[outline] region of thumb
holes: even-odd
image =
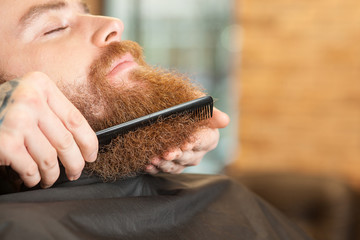
[[[225,113],[221,111],[216,108],[214,108],[213,112],[213,116],[210,120],[209,118],[209,127],[212,128],[224,128],[229,124],[230,120],[229,116]]]

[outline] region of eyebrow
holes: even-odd
[[[47,3],[45,4],[35,5],[29,8],[27,12],[21,17],[19,21],[20,25],[24,26],[28,25],[37,18],[42,15],[49,11],[53,10],[57,10],[66,8],[70,5],[67,2],[63,1],[59,1],[55,2]],[[85,13],[89,13],[89,9],[85,2],[81,1],[78,2],[78,3],[80,7],[84,12]]]

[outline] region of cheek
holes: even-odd
[[[46,73],[51,78],[56,82],[60,81],[64,83],[70,83],[72,84],[79,83],[79,81],[86,81],[88,73],[89,65],[85,60],[80,57],[69,55],[51,55],[46,58],[43,58],[47,60],[42,62],[40,70]]]
[[[53,48],[48,48],[44,47],[37,50],[31,50],[22,55],[26,56],[21,72],[24,74],[31,71],[40,71],[48,75],[53,81],[58,82],[69,83],[73,83],[81,81],[86,81],[91,63],[91,56],[85,56],[81,52],[72,50],[67,50],[61,47]],[[23,65],[20,62],[19,66]]]
[[[31,70],[32,61],[21,50],[17,52],[17,48],[12,46],[8,46],[10,47],[2,48],[0,51],[0,68],[2,72],[9,76],[13,77],[13,78],[22,76]]]
[[[58,81],[69,82],[79,84],[78,80],[79,81],[86,81],[90,70],[90,67],[96,56],[96,51],[84,42],[76,38],[72,39],[67,39],[67,41],[60,41],[52,44],[52,49],[44,50],[42,62],[47,65],[46,66],[43,71],[48,71],[49,76],[52,77]]]
[[[74,38],[60,38],[45,42],[38,42],[26,44],[15,42],[5,41],[0,46],[0,65],[1,69],[4,69],[4,72],[12,77],[20,77],[29,72],[38,71],[45,73],[56,82],[72,83],[82,81],[86,81],[89,73],[90,66],[99,53],[97,49],[88,44],[84,41],[79,41],[83,39],[72,37]]]

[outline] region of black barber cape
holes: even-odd
[[[63,173],[60,179],[52,189],[33,189],[18,193],[4,194],[0,196],[0,239],[14,240],[19,239],[54,239],[67,240],[84,239],[88,240],[99,239],[124,239],[128,240],[161,239],[169,240],[184,239],[195,240],[210,239],[275,240],[296,240],[309,239],[298,227],[293,225],[276,210],[242,186],[223,176],[195,175],[186,174],[178,175],[159,174],[155,176],[143,175],[114,182],[104,183],[95,176],[91,177],[84,175],[76,182],[67,182]]]

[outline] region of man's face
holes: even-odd
[[[0,13],[4,20],[0,24],[0,31],[3,38],[0,44],[0,68],[8,78],[20,77],[31,71],[40,71],[48,75],[83,114],[95,131],[118,124],[198,97],[203,94],[182,76],[150,68],[142,59],[142,50],[137,44],[127,41],[120,41],[123,29],[123,25],[120,20],[109,18],[89,15],[79,0],[29,0],[25,1],[1,0]],[[151,126],[139,129],[113,141],[110,145],[101,150],[98,160],[93,164],[88,164],[88,169],[108,179],[112,179],[144,170],[152,158],[160,155],[165,151],[179,145],[189,139],[192,133],[205,124],[196,123],[186,115],[160,122]]]
[[[123,30],[123,24],[120,20],[112,18],[89,15],[86,8],[79,0],[28,0],[24,1],[16,0],[1,0],[1,5],[0,12],[2,19],[0,23],[0,31],[2,38],[0,46],[0,69],[5,70],[6,75],[13,77],[21,76],[32,71],[41,71],[45,73],[55,82],[70,83],[76,82],[77,84],[86,82],[91,63],[100,55],[102,48],[115,41],[120,41]],[[123,68],[134,66],[129,64]]]

